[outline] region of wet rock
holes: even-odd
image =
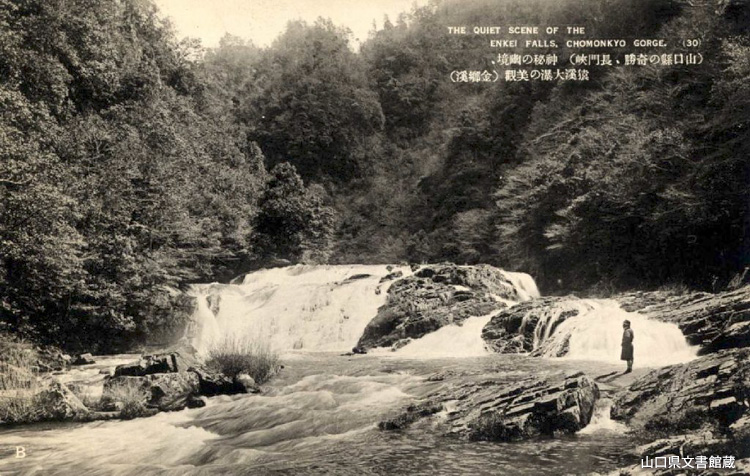
[[[413,339],[411,338],[405,338],[407,339],[402,339],[394,343],[391,350],[394,351],[398,350],[404,347],[413,341]]]
[[[221,306],[221,294],[210,294],[205,297],[209,309],[214,316],[218,316]]]
[[[380,283],[387,282],[385,281],[390,281],[403,277],[403,272],[399,270],[400,271],[391,272],[382,278],[380,279]]]
[[[236,384],[243,390],[239,393],[260,393],[260,388],[255,381],[250,375],[246,374],[240,374],[235,380]]]
[[[489,323],[482,329],[482,337],[490,349],[498,353],[523,353],[538,350],[543,343],[541,338],[551,335],[558,326],[567,319],[573,317],[591,306],[573,295],[568,297],[546,297],[520,303],[512,307],[501,311],[491,319]],[[562,356],[567,352],[567,348],[563,347],[555,351],[556,356]]]
[[[218,372],[202,367],[190,368],[189,373],[193,374],[198,378],[199,388],[199,394],[204,396],[227,395],[231,395],[241,393],[247,393],[246,388],[242,385],[230,377]]]
[[[673,433],[707,426],[724,429],[748,414],[748,396],[750,392],[750,349],[733,349],[710,354],[688,363],[657,369],[636,380],[630,387],[618,393],[614,400],[611,415],[613,419],[622,420],[637,429],[656,429]]]
[[[73,392],[63,384],[59,382],[52,382],[49,387],[38,394],[36,398],[37,404],[37,420],[52,420],[59,421],[84,418],[89,412],[87,408]]]
[[[542,436],[553,436],[565,433],[573,433],[584,427],[590,422],[599,393],[597,385],[588,377],[580,373],[571,375],[555,374],[545,378],[531,377],[509,385],[506,376],[493,376],[478,380],[474,379],[466,380],[450,374],[441,375],[442,389],[419,404],[410,406],[395,416],[383,421],[378,425],[382,429],[401,429],[421,418],[427,417],[443,410],[440,422],[444,434],[473,440],[516,441]]]
[[[351,281],[363,279],[373,276],[370,274],[366,274],[362,273],[364,274],[356,274],[348,277],[345,281]]]
[[[393,283],[389,289],[387,302],[379,309],[376,317],[368,324],[356,348],[362,351],[375,347],[387,347],[409,338],[416,339],[447,325],[455,323],[460,324],[469,317],[485,315],[508,306],[499,299],[521,300],[519,292],[503,271],[487,265],[467,266],[459,266],[451,264],[423,266],[414,275],[403,278]]]
[[[105,381],[102,398],[103,402],[118,402],[129,403],[123,399],[128,400],[142,398],[147,408],[157,409],[161,411],[174,411],[184,409],[187,405],[189,397],[199,393],[199,380],[196,374],[189,372],[177,373],[155,374],[143,376],[120,376],[111,378]]]
[[[186,403],[187,408],[193,409],[196,408],[201,408],[207,406],[207,398],[202,396],[190,395],[187,400]]]
[[[695,293],[685,294],[662,291],[628,293],[615,298],[625,310],[636,311],[653,319],[674,323],[680,328],[689,343],[693,345],[700,345],[702,355],[724,349],[746,347],[750,347],[750,285],[735,290],[716,294],[706,293]]]
[[[171,373],[178,372],[177,354],[162,354],[160,355],[154,355],[144,356],[139,360],[132,363],[120,365],[115,368],[114,376],[142,376],[161,373]]]
[[[85,354],[80,354],[73,360],[72,365],[87,365],[94,364],[95,362],[91,353],[83,353]]]
[[[442,403],[428,402],[408,406],[405,410],[392,418],[384,420],[378,423],[378,429],[389,431],[404,429],[419,419],[433,415],[444,409]]]

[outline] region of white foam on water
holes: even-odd
[[[568,345],[569,349],[564,358],[610,362],[620,362],[621,345],[623,330],[623,320],[629,320],[634,333],[634,366],[638,367],[663,366],[687,362],[697,357],[697,348],[689,345],[677,325],[650,319],[640,314],[624,311],[614,300],[582,300],[590,309],[566,320],[557,326],[556,330],[543,345],[545,355],[554,356],[565,345],[565,341],[569,339]]]
[[[392,354],[399,357],[430,358],[439,358],[452,357],[456,358],[481,356],[489,353],[481,336],[481,332],[483,328],[497,312],[482,316],[474,316],[465,320],[462,325],[450,324],[409,343]]]
[[[377,309],[385,303],[388,288],[393,280],[381,284],[379,280],[390,272],[385,265],[362,265],[316,266],[297,265],[289,267],[263,270],[246,275],[241,285],[197,285],[192,290],[199,300],[193,320],[197,323],[192,343],[202,354],[224,338],[240,338],[262,343],[277,351],[295,350],[348,351],[356,344],[370,320],[377,314]],[[405,276],[411,274],[409,267],[396,267],[391,271],[402,271]],[[208,296],[219,310],[215,316],[208,303]]]
[[[581,430],[576,433],[580,435],[589,435],[604,432],[610,432],[620,434],[627,432],[627,426],[622,423],[612,420],[610,415],[612,404],[611,399],[604,398],[597,401],[593,416],[589,424]]]
[[[533,299],[541,296],[535,281],[528,273],[515,272],[501,271],[504,276],[511,282],[513,286],[518,292],[519,300],[524,301]]]

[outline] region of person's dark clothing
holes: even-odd
[[[621,360],[627,360],[625,361],[633,360],[633,355],[634,351],[633,344],[634,334],[632,329],[629,328],[624,330],[622,340],[622,344]]]

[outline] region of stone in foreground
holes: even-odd
[[[460,377],[443,377],[444,389],[419,404],[412,405],[399,414],[380,423],[380,429],[402,429],[419,419],[441,412],[437,415],[446,436],[454,436],[471,440],[516,441],[575,432],[583,428],[590,422],[600,392],[593,380],[581,373],[571,375],[555,374],[546,378],[530,378],[508,385],[507,377],[487,376],[480,380],[471,379],[463,381]]]

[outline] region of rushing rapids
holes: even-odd
[[[489,375],[498,389],[532,379],[525,391],[532,397],[537,393],[537,380],[556,373],[597,375],[617,373],[622,319],[629,319],[635,332],[636,365],[663,365],[677,359],[691,359],[694,353],[675,326],[623,311],[612,301],[540,298],[532,278],[522,273],[505,273],[482,291],[499,306],[494,311],[452,322],[406,343],[393,353],[388,347],[369,355],[342,357],[338,353],[350,350],[389,298],[389,286],[412,273],[410,268],[378,266],[294,266],[250,273],[238,283],[197,285],[192,290],[198,301],[188,336],[196,348],[205,353],[226,338],[243,338],[266,343],[281,353],[286,367],[260,394],[211,397],[206,407],[123,422],[115,421],[0,430],[0,447],[25,447],[28,458],[8,461],[5,467],[14,474],[170,475],[257,474],[483,474],[578,474],[595,470],[611,470],[630,461],[621,449],[638,444],[622,425],[609,420],[609,400],[597,402],[589,427],[567,437],[507,444],[449,439],[432,430],[450,420],[450,399],[442,411],[404,431],[393,433],[378,431],[377,424],[398,409],[440,391],[450,392],[457,387],[482,391]],[[523,339],[522,355],[499,355],[490,351],[483,330],[495,323],[509,326],[508,339]],[[473,287],[450,284],[432,288],[446,304],[478,294],[481,283]],[[549,388],[549,399],[564,390]],[[521,402],[513,410],[523,410]]]

